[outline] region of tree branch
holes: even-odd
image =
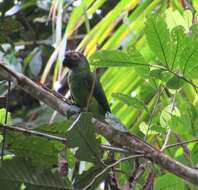
[[[135,152],[140,152],[145,155],[146,158],[150,160],[154,163],[174,174],[194,184],[198,185],[198,171],[183,164],[171,158],[152,146],[148,144],[136,136],[126,132],[121,132],[110,126],[106,123],[104,123],[92,117],[92,122],[98,133],[105,137],[107,139],[112,142],[112,141],[121,145],[125,148],[132,152],[137,151]],[[28,78],[21,74],[14,72],[4,65],[0,63],[0,77],[10,81],[21,87],[21,88],[32,96],[42,101],[57,111],[61,114],[65,116],[68,111],[73,112],[79,112],[79,108],[75,106],[70,105],[57,97],[37,84],[32,81]]]
[[[0,124],[0,129],[2,130],[3,128],[7,128],[5,129],[9,130],[22,133],[24,134],[38,136],[38,137],[42,137],[46,138],[50,140],[56,140],[61,142],[65,144],[66,142],[67,144],[67,139],[63,137],[58,136],[45,133],[29,129],[23,128],[24,127],[11,126]]]
[[[7,131],[8,130],[21,133],[25,134],[30,135],[36,136],[44,138],[51,140],[55,140],[61,142],[65,144],[67,143],[67,139],[63,137],[55,135],[51,135],[51,134],[45,132],[41,132],[34,130],[28,129],[24,127],[14,126],[15,125],[8,126],[10,125],[4,125],[0,123],[0,130],[3,130],[5,127]],[[129,154],[130,153],[127,149],[119,148],[121,147],[116,147],[108,145],[101,144],[101,149],[108,151],[114,152],[127,153]]]

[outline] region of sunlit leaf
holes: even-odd
[[[180,13],[178,10],[173,11],[170,7],[169,9],[167,9],[165,13],[166,15],[165,20],[166,18],[166,22],[168,26],[169,30],[172,30],[174,27],[179,26],[183,26],[187,32],[188,30],[188,26],[184,18]]]
[[[148,130],[149,127],[148,126],[145,122],[142,122],[139,126],[141,132],[145,135],[148,135],[146,134],[150,135],[154,135],[158,134],[158,132],[152,129],[150,129]]]
[[[184,190],[184,184],[182,179],[172,174],[166,174],[156,178],[154,185],[154,189],[163,190],[168,190],[174,188],[172,189],[177,189]]]
[[[68,36],[71,35],[72,32],[74,31],[75,27],[79,21],[79,20],[83,14],[84,12],[84,8],[88,8],[93,1],[94,0],[83,0],[80,5],[74,8],[74,10],[73,10],[69,20],[69,22],[67,26],[67,30],[66,32]]]
[[[5,119],[6,115],[6,109],[2,108],[1,110],[0,108],[0,122],[1,124],[5,124],[6,117]],[[12,123],[11,120],[11,114],[12,113],[8,112],[7,119],[7,123],[8,125]]]
[[[138,99],[134,97],[131,97],[127,95],[120,93],[115,93],[111,95],[113,96],[113,97],[121,101],[129,106],[133,108],[133,107],[138,109],[139,108],[145,108],[145,106],[143,102]]]
[[[176,133],[182,135],[190,133],[191,124],[190,120],[191,119],[186,116],[188,115],[181,115],[180,117],[176,116],[172,115],[174,116],[172,116],[170,121],[168,121],[169,127]]]
[[[145,24],[145,32],[147,41],[150,47],[153,52],[159,59],[163,65],[167,66],[169,65],[170,57],[170,40],[169,31],[165,22],[163,18],[159,16],[155,15],[153,15],[148,18]]]
[[[129,54],[122,51],[110,50],[104,50],[94,53],[90,58],[91,64],[95,65],[93,66],[106,67],[127,67],[138,66],[147,67],[147,64],[144,64],[144,60],[141,54]]]

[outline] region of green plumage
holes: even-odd
[[[87,111],[91,112],[96,116],[100,117],[104,117],[105,113],[110,110],[104,91],[101,84],[98,80],[90,70],[89,64],[87,60],[81,53],[72,51],[70,51],[66,53],[65,58],[63,62],[63,65],[68,67],[70,69],[69,71],[68,78],[68,82],[72,97],[74,98],[75,103],[83,109],[87,109]],[[92,96],[90,96],[90,95],[92,91]]]

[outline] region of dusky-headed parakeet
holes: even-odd
[[[94,73],[91,72],[90,67],[88,61],[85,56],[81,53],[76,51],[67,51],[65,55],[65,57],[63,61],[63,66],[65,66],[70,69],[69,70],[68,77],[68,82],[71,93],[72,96],[76,104],[82,109],[87,109],[87,111],[91,112],[97,117],[104,118],[106,112],[110,112],[110,108],[108,102],[101,84],[94,74]]]

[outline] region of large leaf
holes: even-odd
[[[158,58],[161,62],[162,64],[168,67],[170,60],[171,51],[170,46],[170,38],[169,31],[165,22],[164,19],[159,16],[155,15],[153,15],[148,18],[145,24],[145,32],[147,41],[150,47],[153,52]]]
[[[81,160],[83,160],[91,162],[100,162],[101,157],[100,150],[100,144],[96,137],[95,131],[91,123],[91,114],[85,113],[81,113],[81,114],[73,124],[71,127],[68,131],[66,135],[68,142],[69,146],[73,148],[76,147],[78,147],[78,149],[76,153],[76,156]]]
[[[29,63],[29,67],[30,67],[31,74],[33,74],[33,76],[37,77],[41,70],[43,61],[42,60],[42,55],[41,57],[42,53],[42,48],[35,48],[31,54],[32,57]]]
[[[138,109],[143,108],[147,110],[147,109],[144,104],[144,102],[143,102],[137,98],[136,97],[132,97],[121,93],[116,93],[112,94],[113,97],[121,101],[129,106],[133,108],[137,108]]]
[[[181,57],[183,57],[182,52],[186,46],[190,43],[189,37],[185,34],[185,29],[181,26],[176,26],[176,27],[172,29],[171,34],[171,48],[172,48],[170,64],[171,65],[171,69],[177,69],[179,68],[181,64],[180,61]]]
[[[167,123],[169,123],[169,127],[176,133],[182,135],[186,134],[190,134],[191,124],[190,118],[186,115],[176,116],[172,115],[171,120]]]
[[[95,165],[97,166],[92,167],[86,171],[85,171],[80,175],[78,175],[75,181],[74,186],[76,189],[80,189],[85,187],[93,181],[91,180],[94,180],[96,176],[104,170],[104,167],[105,166],[97,164],[99,165]],[[96,189],[99,184],[107,177],[107,173],[108,171],[104,172],[103,174],[98,176],[94,182],[88,189],[90,190],[92,189]]]
[[[131,57],[137,61],[139,63],[140,63],[140,66],[136,65],[135,70],[136,71],[138,75],[145,77],[143,78],[148,77],[150,69],[149,66],[145,65],[146,66],[142,66],[141,64],[146,64],[144,57],[142,55],[135,47],[132,46],[128,48],[127,51],[130,57]]]
[[[165,15],[165,19],[168,26],[169,30],[171,30],[177,26],[181,26],[185,28],[186,31],[188,31],[188,26],[186,22],[185,21],[184,17],[180,14],[178,10],[174,10],[174,11],[170,8],[166,10]]]
[[[90,58],[91,64],[95,65],[93,66],[106,67],[129,67],[138,66],[147,67],[147,65],[145,63],[144,59],[138,51],[135,52],[137,53],[131,53],[129,54],[125,52],[116,50],[102,50],[104,51],[99,51],[93,54]]]
[[[49,169],[39,168],[41,167],[36,166],[31,163],[31,160],[27,160],[12,159],[14,160],[9,160],[3,161],[3,165],[0,168],[0,183],[1,189],[12,190],[20,189],[19,188],[23,182],[28,189],[48,190],[46,189],[55,190],[66,189],[71,188],[69,181],[61,177],[58,173],[54,173]]]
[[[198,66],[198,47],[197,49],[198,45],[198,40],[195,41],[191,40],[191,43],[187,44],[189,45],[183,49],[182,54],[182,55],[179,60],[181,70],[182,70],[184,75],[190,78],[192,78],[194,75],[192,77],[191,73],[194,73],[194,71]],[[194,76],[197,78],[197,75]]]
[[[60,142],[54,141],[50,141],[47,139],[39,137],[29,136],[22,134],[17,133],[9,132],[7,136],[7,142],[9,145],[8,151],[14,154],[18,157],[21,158],[25,158],[33,160],[34,163],[38,165],[43,166],[50,166],[57,163],[57,155],[60,151],[64,150],[64,145]]]
[[[154,189],[161,190],[168,190],[173,189],[184,190],[184,184],[182,180],[178,177],[172,174],[166,174],[162,176],[156,178],[154,185]]]
[[[178,77],[179,76],[175,76],[173,77],[169,80],[168,80],[166,84],[168,88],[177,90],[177,89],[181,88],[184,83],[184,80]]]
[[[75,29],[76,26],[79,21],[79,20],[84,13],[85,11],[85,9],[87,9],[93,1],[94,0],[83,0],[80,5],[74,8],[74,10],[73,10],[68,23],[67,28],[67,34],[70,35],[71,35],[71,34]]]

